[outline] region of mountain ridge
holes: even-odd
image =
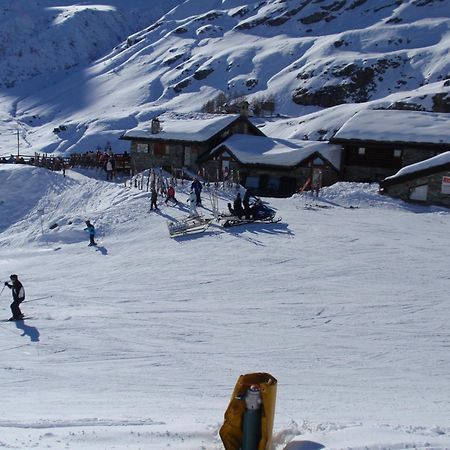
[[[446,0],[415,0],[381,4],[375,0],[331,1],[316,2],[292,0],[255,2],[236,0],[208,0],[201,3],[187,0],[172,3],[161,16],[124,39],[93,62],[68,69],[62,81],[45,85],[45,78],[38,95],[32,91],[36,79],[30,79],[11,89],[2,89],[3,96],[16,98],[16,108],[4,108],[2,123],[21,122],[23,135],[36,151],[61,153],[90,150],[112,141],[116,150],[127,149],[117,138],[126,130],[148,121],[152,117],[166,111],[200,111],[209,100],[222,93],[231,98],[245,96],[250,103],[269,96],[275,100],[275,113],[290,118],[273,125],[273,119],[266,118],[267,128],[280,137],[303,137],[329,139],[345,118],[364,108],[387,108],[450,112],[450,69],[450,19],[446,11]],[[53,136],[51,130],[64,122],[67,132]],[[74,7],[67,2],[59,14],[68,14]],[[103,8],[111,7],[116,2],[103,2]],[[130,2],[137,7],[143,3]],[[330,122],[335,115],[339,120]]]

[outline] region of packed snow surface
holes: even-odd
[[[268,372],[279,380],[274,429],[274,450],[282,450],[291,440],[312,440],[332,449],[450,449],[449,271],[450,217],[448,209],[410,205],[378,195],[376,185],[339,183],[322,191],[318,199],[297,196],[287,199],[264,199],[276,210],[281,222],[222,229],[215,221],[205,233],[171,240],[166,222],[186,215],[187,184],[177,186],[178,206],[165,206],[161,197],[160,211],[149,213],[149,193],[104,180],[104,173],[69,170],[66,177],[40,168],[0,164],[0,276],[2,283],[13,273],[18,274],[28,294],[22,309],[29,320],[0,323],[2,365],[0,369],[0,448],[29,449],[137,449],[218,450],[223,448],[218,432],[235,383],[241,373]],[[88,235],[83,229],[86,218],[97,226],[99,247],[88,247]],[[6,287],[0,296],[3,319],[9,318],[10,291]],[[220,191],[220,206],[224,211],[235,191]],[[211,215],[208,190],[204,188],[202,214]]]

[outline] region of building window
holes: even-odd
[[[270,176],[268,182],[268,189],[272,192],[276,192],[279,190],[280,186],[280,179],[276,177]]]
[[[245,186],[247,189],[250,188],[259,188],[260,182],[259,177],[257,176],[248,176],[246,179]]]
[[[428,190],[428,186],[429,185],[425,184],[424,185],[420,185],[416,186],[410,188],[409,198],[412,200],[419,201],[425,201],[427,200]]]
[[[365,147],[359,147],[358,150],[358,155],[363,156],[365,155],[366,151]]]
[[[394,149],[393,154],[394,158],[401,158],[402,156],[402,150],[400,149]]]
[[[315,166],[322,166],[323,164],[323,160],[320,158],[318,157],[314,159],[312,163]]]
[[[154,155],[157,156],[164,156],[166,153],[166,144],[162,142],[155,142],[153,146]]]
[[[141,143],[137,143],[136,146],[136,152],[141,153],[149,153],[149,145],[147,144]]]

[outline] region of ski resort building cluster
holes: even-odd
[[[132,168],[137,171],[155,167],[161,167],[172,173],[197,174],[207,181],[221,181],[230,179],[265,196],[285,197],[304,189],[315,189],[333,184],[338,181],[379,182],[385,187],[392,185],[393,181],[384,180],[393,176],[403,168],[428,160],[450,150],[450,114],[397,110],[366,110],[358,112],[346,122],[329,141],[318,141],[294,139],[279,139],[267,136],[249,119],[247,106],[242,106],[240,114],[181,114],[167,113],[153,119],[150,127],[137,128],[125,132],[120,139],[129,140]],[[406,200],[446,204],[450,202],[446,188],[437,193],[436,189],[429,189],[430,196],[424,194],[428,189],[423,188],[419,196],[415,190],[401,196]],[[444,165],[442,177],[450,176]],[[387,194],[393,190],[383,189]],[[412,171],[409,176],[415,178]]]

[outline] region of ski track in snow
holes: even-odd
[[[448,330],[449,307],[444,294],[450,287],[445,249],[449,247],[449,209],[410,205],[378,195],[375,185],[343,183],[324,189],[317,201],[307,197],[267,200],[284,220],[275,224],[261,224],[224,230],[215,224],[205,234],[174,240],[169,238],[166,221],[185,216],[185,210],[162,205],[160,213],[149,213],[149,194],[98,179],[102,173],[69,171],[66,177],[37,168],[3,165],[0,169],[2,191],[0,247],[0,282],[11,273],[19,273],[28,294],[23,309],[30,321],[0,324],[0,381],[2,400],[0,407],[0,448],[146,449],[215,450],[223,448],[218,433],[236,378],[242,373],[268,371],[279,380],[274,432],[274,450],[282,450],[290,440],[314,440],[332,449],[450,449]],[[99,230],[100,248],[88,248],[84,219],[90,218]],[[10,290],[5,290],[1,297],[4,314],[8,314]],[[224,191],[219,199],[223,210],[232,193]],[[176,191],[181,202],[187,197],[188,184]],[[16,193],[30,192],[15,203]],[[204,214],[210,214],[206,192]]]

